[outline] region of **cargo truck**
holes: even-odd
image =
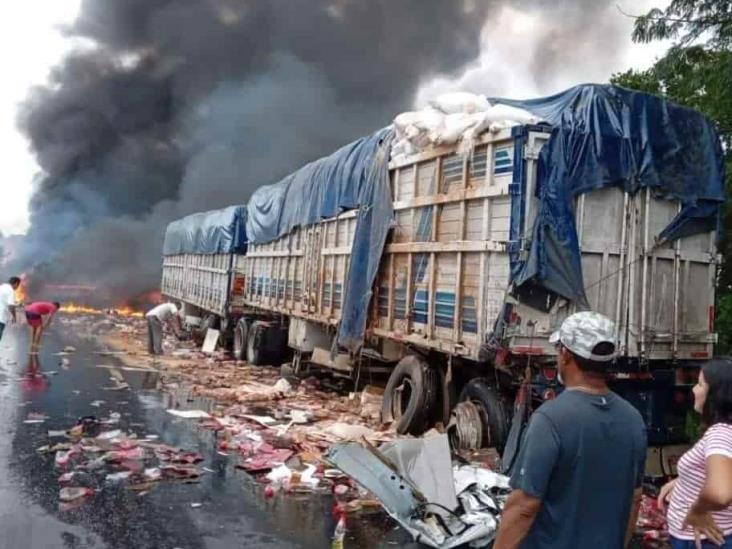
[[[476,138],[468,152],[456,145],[433,147],[389,161],[394,129],[387,128],[312,163],[281,181],[256,191],[247,205],[171,223],[166,236],[162,292],[185,303],[190,317],[202,319],[203,326],[221,328],[237,357],[256,365],[289,362],[294,373],[313,365],[361,380],[376,373],[388,374],[382,416],[401,432],[418,434],[438,422],[449,424],[456,446],[515,446],[530,409],[562,390],[557,380],[556,352],[547,339],[567,315],[587,308],[604,314],[616,322],[618,356],[610,373],[614,389],[633,402],[647,420],[651,444],[683,442],[690,394],[700,363],[713,355],[715,284],[719,260],[715,244],[723,177],[720,146],[710,122],[699,114],[650,96],[610,86],[586,85],[540,101],[512,102],[540,114],[545,123],[486,131]]]

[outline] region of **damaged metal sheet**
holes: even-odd
[[[415,541],[437,548],[445,549],[468,544],[472,547],[484,547],[492,541],[497,530],[499,517],[509,491],[507,478],[492,471],[471,466],[453,465],[446,434],[426,439],[414,440],[408,439],[392,442],[378,450],[364,447],[356,443],[348,443],[334,446],[328,456],[330,462],[375,496],[387,513],[412,535]]]
[[[437,436],[423,439],[407,439],[384,444],[379,449],[388,460],[395,465],[399,473],[417,485],[427,501],[438,504],[450,511],[454,511],[458,505],[455,492],[455,488],[452,478],[452,466],[447,436]]]
[[[363,487],[370,491],[381,503],[390,515],[400,523],[415,513],[420,504],[418,496],[411,488],[408,482],[365,447],[358,443],[350,442],[334,446],[328,454],[328,460]]]

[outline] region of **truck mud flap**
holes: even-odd
[[[512,474],[513,468],[520,449],[528,418],[528,413],[531,396],[531,387],[530,382],[523,382],[516,397],[513,416],[505,448],[502,457],[502,473],[509,476]]]

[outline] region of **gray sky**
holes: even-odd
[[[79,9],[80,0],[23,0],[19,2],[8,2],[5,7],[0,30],[0,63],[5,69],[6,76],[0,89],[0,140],[3,152],[3,196],[0,202],[0,232],[7,234],[22,232],[27,228],[27,204],[31,193],[33,176],[39,170],[28,148],[27,140],[15,129],[16,106],[23,100],[30,86],[44,81],[51,67],[71,46],[71,42],[62,37],[58,26],[73,20]]]
[[[597,31],[585,34],[581,44],[559,39],[553,44],[539,44],[534,37],[542,33],[536,31],[562,27],[562,1],[558,0],[555,18],[551,19],[530,8],[505,7],[485,25],[482,37],[482,55],[458,77],[449,79],[440,78],[425,82],[415,99],[416,105],[422,105],[430,98],[443,91],[464,90],[507,96],[524,97],[548,94],[581,82],[604,82],[612,73],[632,67],[645,69],[665,50],[666,44],[639,45],[630,43],[631,20],[621,15],[612,2],[596,21]],[[71,40],[63,37],[59,27],[72,21],[78,12],[80,0],[24,0],[8,3],[0,34],[0,60],[8,69],[0,93],[0,138],[4,154],[4,195],[0,203],[0,232],[6,234],[23,233],[27,227],[27,204],[33,188],[33,178],[39,169],[28,149],[27,142],[14,126],[17,104],[23,100],[29,87],[43,82],[53,64],[74,46]],[[665,4],[665,0],[620,0],[626,11],[641,13],[651,7]],[[552,56],[552,72],[538,77],[536,65],[537,51]]]

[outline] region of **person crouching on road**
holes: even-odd
[[[60,302],[48,302],[40,301],[31,303],[25,307],[25,313],[27,322],[31,329],[31,338],[30,353],[33,354],[37,353],[40,347],[40,343],[43,333],[49,326],[55,315],[61,307]]]
[[[16,323],[16,304],[15,292],[21,283],[21,279],[17,277],[11,277],[7,283],[0,285],[0,341],[9,322]]]
[[[682,456],[677,465],[678,477],[662,487],[658,498],[658,507],[664,511],[669,500],[667,519],[673,549],[711,548],[715,547],[732,548],[732,359],[720,358],[706,362],[699,375],[698,382],[693,389],[695,411],[701,414],[704,433],[700,440]]]
[[[605,372],[615,357],[615,326],[611,320],[595,312],[580,312],[568,317],[549,341],[557,345],[559,378],[566,388],[556,399],[543,404],[532,414],[510,481],[513,491],[507,500],[493,549],[548,549],[587,548],[619,549],[626,546],[635,528],[640,501],[647,446],[646,428],[639,412],[629,403],[608,389]]]
[[[172,322],[173,329],[177,331],[180,327],[179,309],[174,303],[164,303],[155,307],[146,314],[146,318],[148,323],[148,350],[151,355],[163,355],[163,327],[165,323]]]

